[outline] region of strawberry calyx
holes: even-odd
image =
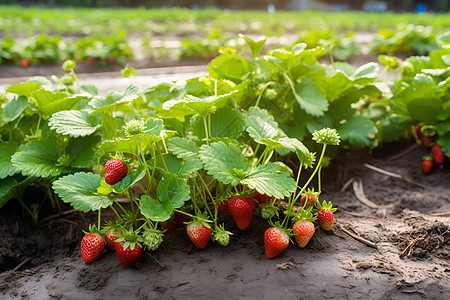
[[[103,236],[102,231],[99,230],[95,224],[90,224],[92,225],[89,225],[88,231],[84,231],[83,229],[83,233],[86,235],[91,234],[98,234],[103,240],[105,243],[105,240]]]
[[[123,235],[119,237],[118,238],[115,242],[117,243],[119,242],[123,242],[123,249],[125,249],[129,248],[133,251],[136,246],[137,245],[142,248],[142,243],[144,242],[143,238],[134,231],[132,226],[129,227],[131,228],[127,230],[124,228],[122,228]]]
[[[429,155],[424,155],[422,158],[423,161],[431,161],[434,159]]]
[[[202,225],[203,225],[208,228],[211,228],[210,223],[213,221],[209,220],[209,217],[206,212],[205,212],[195,216],[192,216],[192,221],[186,222],[183,223],[187,225],[194,224],[196,225],[196,230],[199,230]]]
[[[279,221],[276,221],[275,223],[270,220],[268,222],[271,227],[273,227],[277,228],[285,233],[289,238],[290,242],[294,243],[292,239],[292,237],[296,234],[292,233],[293,229],[291,228],[287,228],[283,226],[282,225]]]
[[[292,220],[292,222],[303,221],[308,221],[313,222],[317,220],[317,217],[313,214],[312,209],[313,211],[313,207],[310,207],[310,208],[299,210],[294,216]]]
[[[337,209],[338,208],[333,208],[332,205],[331,201],[328,202],[327,203],[325,199],[322,203],[322,204],[318,201],[315,206],[317,211],[319,211],[323,209],[327,209],[331,211],[331,212],[335,212]]]

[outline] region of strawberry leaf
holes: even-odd
[[[153,199],[152,197],[145,195],[140,198],[140,205],[141,213],[146,217],[154,221],[160,222],[168,220],[173,213],[173,209],[182,207],[186,201],[190,199],[190,190],[186,182],[174,175],[166,174],[161,180],[158,185],[156,193],[159,200]]]
[[[298,103],[303,110],[308,114],[315,116],[322,116],[328,108],[328,101],[312,81],[312,80],[307,77],[304,77],[301,82],[301,83],[296,85],[293,94]]]
[[[53,92],[46,90],[39,90],[34,93],[33,98],[36,100],[39,111],[46,115],[51,115],[57,112],[61,111],[81,109],[86,107],[89,100],[89,98],[82,96],[70,96],[66,93],[58,92]]]
[[[17,170],[13,165],[11,162],[11,157],[17,150],[19,146],[17,145],[19,144],[11,143],[0,144],[0,179],[3,179],[9,176],[10,176],[14,175],[17,171]]]
[[[197,144],[193,141],[186,138],[176,137],[172,137],[174,138],[169,139],[167,143],[168,150],[178,157],[178,158],[189,159],[193,159],[198,158],[198,154],[199,148]]]
[[[211,135],[210,138],[225,138],[236,139],[240,137],[245,129],[244,116],[236,109],[225,107],[218,110],[213,114],[211,115],[210,124],[210,131]],[[198,115],[191,117],[191,127],[194,134],[200,139],[205,139],[206,137],[204,122],[204,119]]]
[[[90,115],[87,111],[69,110],[67,111],[61,111],[54,114],[52,116],[49,120],[50,127],[58,133],[74,137],[85,136],[92,134],[101,127],[98,119]]]
[[[145,166],[141,165],[134,171],[129,173],[119,182],[111,186],[117,193],[123,194],[125,192],[133,185],[143,178],[146,174],[146,170]]]
[[[39,89],[41,89],[41,87],[38,83],[34,82],[27,82],[25,83],[20,83],[9,86],[6,90],[7,92],[16,94],[20,96],[24,96],[28,98],[28,97],[32,96],[35,91]]]
[[[217,96],[211,96],[204,98],[200,98],[190,95],[185,96],[185,106],[201,116],[204,117],[215,112],[219,108],[225,105],[228,99],[232,96],[238,92],[236,90],[229,93]]]
[[[238,147],[233,144],[227,145],[223,142],[217,142],[210,145],[203,145],[199,152],[200,159],[204,164],[208,174],[212,176],[216,179],[225,184],[229,184],[236,186],[243,179],[243,175],[249,170],[249,163],[245,158]]]
[[[259,166],[250,170],[243,180],[239,183],[247,185],[250,189],[256,189],[259,193],[264,194],[280,199],[291,196],[289,195],[294,192],[296,187],[296,183],[293,179],[288,172],[280,172],[280,167],[273,163],[267,163],[267,164]]]
[[[14,177],[7,177],[0,180],[0,209],[8,200],[15,198],[22,199],[24,191],[28,185],[30,185],[36,178],[32,177],[28,177],[19,183]]]
[[[248,75],[255,70],[256,67],[247,59],[236,55],[222,55],[217,57],[208,64],[207,70],[212,78],[230,80],[238,84],[245,80]]]
[[[260,36],[257,40],[253,40],[250,38],[242,34],[238,35],[245,40],[251,51],[254,60],[256,58],[264,45],[267,39],[265,36]]]
[[[27,106],[28,102],[27,98],[23,96],[21,96],[17,98],[14,98],[5,105],[1,110],[0,114],[4,122],[7,123],[16,120],[24,111]]]
[[[66,171],[65,167],[58,166],[58,160],[61,155],[61,151],[58,144],[50,139],[44,139],[42,140],[34,140],[20,146],[18,151],[11,157],[11,161],[14,167],[26,176],[31,176],[47,178],[57,176]]]
[[[104,208],[106,208],[113,204],[113,200],[104,195],[99,195],[97,191],[103,178],[97,174],[80,172],[62,177],[55,181],[52,186],[56,194],[66,203],[68,203],[76,209],[78,209],[84,212],[95,211]]]
[[[251,107],[248,112],[247,121],[248,126],[246,130],[253,139],[260,144],[264,144],[263,139],[274,139],[280,136],[282,133],[281,129],[279,129],[278,124],[274,119],[272,115],[269,114],[267,110],[256,107]]]
[[[116,105],[121,104],[125,104],[131,102],[139,97],[139,88],[133,85],[129,85],[126,90],[124,94],[121,94],[117,92],[108,92],[104,99],[98,96],[94,97],[89,103],[89,104],[94,110],[96,112],[112,111]]]
[[[90,168],[95,163],[96,155],[96,144],[100,142],[100,137],[97,135],[91,135],[91,136],[76,138],[69,139],[69,143],[66,149],[66,154],[68,154],[70,158],[70,166],[74,168]]]
[[[362,116],[355,116],[336,127],[342,140],[348,141],[354,148],[361,149],[367,147],[374,146],[375,140],[373,136],[377,131],[376,127],[370,119],[366,117]]]

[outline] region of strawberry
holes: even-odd
[[[105,180],[109,185],[113,185],[117,183],[123,179],[128,173],[128,168],[125,163],[119,160],[115,159],[110,159],[105,165]]]
[[[232,197],[228,202],[228,208],[232,217],[239,229],[244,230],[248,227],[253,216],[257,208],[256,202],[250,197]]]
[[[324,202],[321,205],[319,202],[317,206],[319,210],[317,214],[317,220],[319,224],[320,227],[324,230],[328,231],[332,229],[334,217],[333,212],[336,211],[336,208],[332,208],[332,206],[331,202],[322,201]]]
[[[257,201],[259,205],[267,204],[272,201],[274,201],[274,203],[276,203],[280,202],[280,199],[275,199],[275,197],[271,196],[273,197],[267,196],[269,195],[259,193],[256,189],[255,192],[253,196],[253,198]]]
[[[176,222],[172,220],[168,220],[160,223],[161,227],[161,229],[165,230],[164,233],[166,234],[170,234],[174,232],[177,228]]]
[[[127,268],[128,267],[135,263],[140,257],[142,253],[142,247],[137,243],[129,243],[121,241],[115,243],[115,248],[119,261],[123,267]]]
[[[431,145],[435,140],[436,139],[435,136],[428,136],[422,135],[422,142],[425,147],[429,148]]]
[[[212,230],[209,226],[209,225],[203,222],[203,223],[199,221],[193,221],[186,226],[186,231],[188,236],[193,243],[196,247],[201,249],[205,248],[211,238]]]
[[[26,59],[22,59],[20,63],[23,68],[27,68],[29,65],[29,60]]]
[[[431,149],[431,154],[433,158],[433,159],[437,164],[441,164],[443,163],[445,159],[445,155],[442,150],[441,146],[437,145],[439,144],[434,144]]]
[[[315,232],[315,227],[313,223],[311,223],[317,219],[311,214],[312,207],[308,209],[301,210],[300,214],[295,217],[296,221],[293,226],[294,237],[298,246],[301,248],[304,248],[312,237]]]
[[[81,254],[84,261],[90,263],[97,259],[103,252],[105,248],[105,242],[97,229],[95,225],[89,227],[89,232],[85,232],[86,234],[82,239],[80,247],[81,249]]]
[[[115,251],[115,242],[118,238],[119,236],[123,235],[122,231],[113,229],[110,229],[103,235],[106,242],[106,246],[108,250]]]
[[[178,228],[182,228],[185,227],[185,223],[192,221],[192,218],[189,216],[185,214],[179,212],[175,212],[174,216],[175,218],[176,227]]]
[[[289,237],[287,233],[278,227],[270,227],[265,231],[264,236],[265,253],[267,258],[273,258],[277,256],[287,248],[289,244]]]
[[[95,61],[96,60],[92,57],[88,57],[86,60],[88,66],[90,67],[94,65]]]
[[[424,174],[426,174],[430,173],[434,165],[434,163],[431,157],[432,156],[425,156],[423,157],[422,166],[422,170]]]
[[[317,201],[317,196],[320,194],[314,192],[314,189],[308,189],[308,191],[302,195],[301,199],[302,207],[306,208],[305,209],[315,206],[315,205]],[[306,201],[306,205],[305,203]]]
[[[228,207],[227,202],[221,201],[220,201],[216,203],[217,205],[217,212],[220,214],[228,212]]]

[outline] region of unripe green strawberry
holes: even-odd
[[[265,231],[264,236],[265,253],[267,258],[273,258],[277,256],[287,248],[289,244],[289,237],[287,233],[277,227],[270,227]]]
[[[87,233],[83,238],[80,245],[81,249],[81,254],[84,261],[89,263],[92,262],[97,259],[101,255],[105,248],[105,242],[99,233]]]
[[[126,176],[128,172],[128,168],[125,163],[119,160],[115,159],[110,159],[105,165],[105,180],[109,185],[113,185],[120,181]]]

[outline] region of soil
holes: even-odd
[[[82,260],[79,247],[83,229],[96,220],[96,215],[74,212],[61,216],[41,216],[41,222],[36,226],[20,213],[18,204],[11,200],[0,211],[0,294],[3,299],[238,299],[447,299],[450,292],[450,167],[448,163],[433,170],[431,174],[423,175],[420,169],[420,159],[427,150],[421,146],[398,143],[385,146],[373,152],[341,150],[340,154],[324,172],[322,200],[332,201],[337,210],[333,229],[327,232],[317,228],[314,237],[303,250],[292,244],[275,259],[266,259],[262,235],[268,224],[258,216],[254,217],[249,228],[244,231],[238,229],[229,215],[223,217],[227,229],[235,232],[227,248],[211,242],[202,250],[194,247],[182,228],[166,236],[162,245],[155,252],[146,252],[136,264],[128,268],[122,268],[114,252],[108,252],[95,262],[88,264]],[[406,180],[389,176],[369,168],[371,165],[406,177]],[[63,207],[67,212],[71,207]]]

